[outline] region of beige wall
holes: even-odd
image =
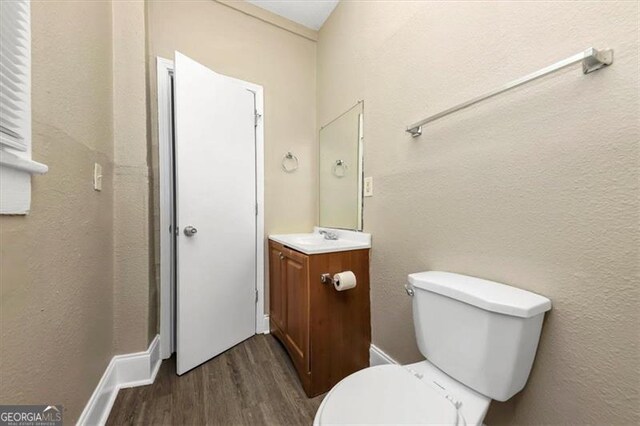
[[[149,1],[148,6],[148,32],[150,75],[154,176],[157,176],[157,109],[155,63],[157,56],[172,59],[176,50],[207,66],[216,72],[264,86],[265,160],[265,234],[310,231],[315,223],[317,215],[317,171],[315,95],[316,44],[311,40],[220,3],[212,1],[189,2],[173,1]],[[289,149],[300,159],[300,166],[298,172],[287,174],[281,171],[281,159]],[[156,195],[155,212],[158,213],[157,178],[154,193]],[[156,236],[160,232],[156,226]]]
[[[113,354],[113,189],[112,72],[111,5],[107,2],[33,2],[32,7],[32,76],[33,158],[50,166],[47,175],[33,177],[31,213],[27,216],[0,218],[1,251],[0,256],[0,399],[1,403],[64,404],[65,418],[71,423],[78,417]],[[103,192],[95,192],[92,187],[93,165],[96,161],[103,165]]]
[[[141,1],[113,1],[113,104],[114,126],[114,293],[114,344],[116,353],[127,353],[145,350],[155,334],[155,294],[149,290],[156,285],[151,285],[152,247],[150,231],[150,185],[148,160],[147,115],[145,3]]]
[[[372,266],[372,330],[374,343],[402,362],[421,359],[415,343],[409,300],[403,289],[407,273],[426,270],[453,271],[512,284],[551,297],[554,310],[547,316],[534,368],[526,389],[507,403],[492,403],[487,424],[639,424],[639,360],[638,187],[638,4],[634,2],[401,2],[341,2],[320,32],[318,44],[318,123],[324,123],[360,99],[365,99],[365,175],[374,177],[374,198],[365,198],[365,230],[373,233]],[[426,126],[422,137],[413,141],[404,131],[405,125],[589,47],[615,47],[615,65],[585,77],[577,66]]]
[[[149,341],[149,323],[155,322],[150,308],[149,189],[147,158],[146,86],[144,2],[50,2],[32,1],[32,76],[33,158],[49,166],[49,173],[32,177],[32,202],[30,215],[0,218],[0,366],[0,403],[64,404],[66,422],[73,423],[80,414],[113,355],[145,350]],[[100,193],[93,190],[93,162],[103,165],[103,188]]]

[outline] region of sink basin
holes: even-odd
[[[284,234],[270,235],[269,239],[280,243],[288,247],[306,254],[314,254],[336,252],[371,248],[371,235],[359,232],[326,228],[321,228],[315,227],[313,233],[293,234]],[[326,230],[334,233],[338,236],[338,240],[328,240],[318,232],[321,230]]]
[[[291,241],[297,244],[307,246],[321,245],[329,241],[324,238],[324,235],[314,234],[303,234],[299,235],[293,234],[291,237]]]

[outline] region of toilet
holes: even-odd
[[[491,400],[506,401],[524,388],[531,370],[539,340],[544,314],[551,309],[551,301],[545,297],[507,285],[472,277],[446,272],[429,271],[409,275],[406,291],[412,297],[413,318],[418,347],[427,360],[403,366],[392,364],[366,368],[348,376],[332,388],[321,403],[314,420],[314,425],[387,424],[482,425]]]

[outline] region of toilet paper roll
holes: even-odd
[[[351,271],[345,271],[340,273],[335,274],[333,278],[334,284],[334,288],[338,291],[344,291],[356,287],[357,283],[355,274]]]

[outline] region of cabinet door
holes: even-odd
[[[269,298],[270,304],[270,318],[271,324],[276,326],[282,334],[286,329],[286,324],[285,320],[286,316],[286,299],[285,284],[283,272],[284,258],[283,247],[272,242],[269,247],[270,252],[269,261],[270,294]]]
[[[286,306],[286,326],[285,333],[287,342],[293,362],[297,365],[299,371],[309,372],[309,303],[308,256],[289,250],[288,250],[284,262],[285,266],[286,296],[287,301]]]

